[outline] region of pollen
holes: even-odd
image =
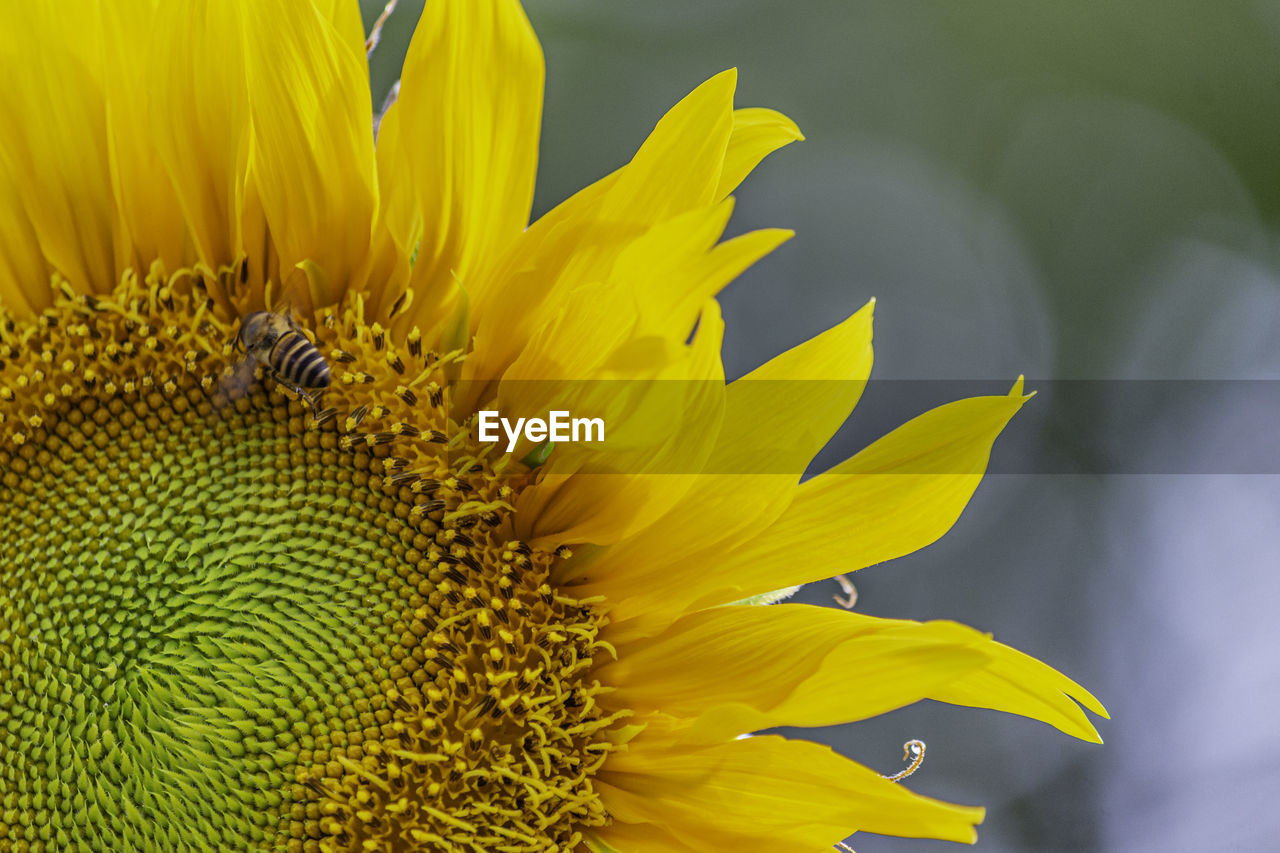
[[[58,287],[53,307],[31,322],[3,324],[0,388],[0,662],[0,850],[34,853],[75,849],[359,851],[433,848],[516,851],[571,850],[607,818],[592,779],[607,758],[619,717],[601,710],[593,668],[613,652],[601,639],[599,602],[563,595],[549,581],[559,556],[511,539],[511,504],[523,481],[505,476],[449,417],[440,395],[408,391],[445,384],[440,357],[411,344],[402,351],[389,331],[363,327],[359,300],[325,311],[313,326],[323,352],[343,352],[360,381],[328,390],[320,416],[268,379],[233,388],[237,356],[224,346],[236,331],[235,311],[211,308],[202,278],[153,270],[144,280],[128,274],[113,294],[89,298]],[[217,286],[235,293],[234,273]]]

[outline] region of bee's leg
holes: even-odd
[[[318,421],[319,413],[319,408],[315,398],[310,393],[299,386],[288,383],[283,383],[289,388],[297,394],[300,399],[305,400],[308,405],[312,408],[313,415]]]
[[[281,385],[293,391],[298,397],[307,402],[311,407],[313,411],[313,415],[318,419],[319,411],[316,401],[311,394],[302,388],[302,387],[286,381],[274,368],[269,368],[269,373],[279,386]]]
[[[316,396],[299,388],[294,388],[302,398],[306,400],[313,410],[313,416],[317,421],[319,419],[320,412]]]

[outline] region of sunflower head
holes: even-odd
[[[769,229],[722,241],[736,187],[763,157],[801,135],[775,111],[733,108],[734,72],[716,75],[670,110],[628,164],[528,223],[541,106],[542,54],[516,2],[430,2],[418,23],[396,103],[381,118],[375,146],[361,26],[353,3],[23,3],[6,12],[0,54],[21,81],[0,98],[0,667],[0,852],[147,849],[602,851],[822,849],[856,830],[970,841],[982,810],[929,800],[818,745],[750,732],[855,721],[926,697],[1034,716],[1087,740],[1097,735],[1074,700],[1103,713],[1089,693],[1044,665],[956,623],[899,621],[775,602],[779,591],[918,550],[950,528],[982,476],[992,441],[1024,401],[1020,380],[1009,394],[958,401],[926,413],[826,474],[799,484],[801,471],[854,407],[871,367],[871,305],[736,382],[724,383],[717,291],[789,235]],[[600,414],[611,439],[596,446],[486,440],[480,412],[535,416],[559,409]]]

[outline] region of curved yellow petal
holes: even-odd
[[[685,497],[658,523],[610,549],[606,561],[593,566],[597,587],[617,603],[614,619],[626,619],[652,588],[683,583],[684,566],[705,561],[702,555],[720,553],[726,543],[771,523],[794,496],[795,486],[809,462],[851,412],[871,374],[873,301],[838,325],[780,355],[728,386],[721,429],[706,465]],[[577,577],[582,584],[593,583],[578,566],[566,566],[562,580]]]
[[[734,111],[732,132],[715,194],[716,198],[724,198],[734,191],[754,168],[768,155],[791,142],[803,140],[804,136],[794,122],[786,116],[773,110],[762,108],[742,108]]]
[[[396,102],[388,108],[380,121],[375,149],[379,196],[371,253],[373,268],[365,278],[367,290],[367,310],[371,316],[379,316],[381,308],[388,308],[406,292],[411,272],[409,261],[422,235],[422,217],[417,207],[412,188],[406,178],[408,171],[408,156],[400,126],[400,107]],[[408,333],[411,323],[402,319],[403,328],[396,328],[402,334]]]
[[[691,737],[700,742],[715,741],[780,725],[811,726],[833,725],[872,717],[926,698],[933,691],[983,667],[991,658],[982,651],[990,638],[958,623],[887,620],[803,604],[781,604],[767,607],[745,606],[715,608],[683,617],[658,636],[617,644],[619,658],[598,670],[599,679],[615,688],[606,702],[641,712],[656,711],[696,720]]]
[[[646,527],[664,514],[696,481],[696,471],[711,449],[722,416],[724,387],[719,355],[723,336],[723,323],[717,302],[707,301],[692,342],[670,364],[644,379],[579,383],[547,383],[554,387],[580,388],[597,399],[563,403],[567,411],[593,413],[609,405],[630,407],[628,417],[605,417],[606,424],[614,423],[602,445],[571,445],[555,452],[537,484],[521,492],[516,513],[517,536],[535,546],[578,543],[609,544]],[[705,428],[685,433],[654,427],[671,422],[705,424]],[[538,403],[503,403],[498,410],[542,411]],[[517,391],[542,384],[516,382]],[[666,437],[655,446],[652,432]],[[681,399],[672,404],[672,389]]]
[[[241,7],[247,85],[253,129],[248,168],[260,194],[263,212],[278,253],[285,291],[308,293],[314,305],[331,304],[341,297],[368,252],[376,197],[372,112],[364,52],[354,50],[349,35],[341,33],[310,2],[299,6],[280,0],[261,0]]]
[[[319,14],[330,23],[337,35],[348,44],[349,51],[365,56],[365,35],[359,3],[346,0],[310,0],[315,6]]]
[[[955,704],[999,710],[1043,721],[1068,734],[1086,741],[1101,743],[1101,738],[1093,724],[1075,703],[1079,702],[1104,718],[1110,718],[1106,708],[1086,689],[1042,662],[1006,645],[991,641],[983,649],[992,658],[985,666],[929,693],[928,698]]]
[[[383,115],[379,127],[376,146],[377,171],[379,182],[379,212],[386,222],[389,231],[400,248],[408,255],[418,245],[422,231],[422,216],[416,205],[412,189],[405,177],[408,172],[409,154],[401,127],[401,106],[398,102],[391,105]]]
[[[1030,395],[1023,395],[1021,379],[1008,395],[970,398],[941,406],[913,419],[843,463],[801,485],[795,501],[773,526],[729,556],[722,571],[741,578],[789,553],[798,541],[805,543],[808,565],[788,574],[791,579],[782,584],[803,583],[889,560],[919,550],[936,540],[955,523],[983,476],[994,440]],[[746,582],[755,594],[776,587],[766,570],[759,579]],[[820,531],[831,538],[818,542],[809,539]]]
[[[37,235],[27,215],[13,178],[0,158],[0,303],[9,314],[18,319],[27,318],[52,304],[52,293],[49,286],[49,269],[41,251]]]
[[[636,592],[632,608],[656,625],[660,613],[674,614],[742,600],[755,595],[848,572],[914,552],[934,542],[956,522],[981,479],[995,438],[1025,401],[1020,379],[1008,396],[974,397],[941,406],[913,419],[838,466],[802,484],[789,507],[760,534],[718,554],[709,556],[698,572],[667,581],[661,575]]]
[[[965,626],[943,621],[927,622],[882,619],[835,609],[782,603],[771,607],[738,606],[709,609],[681,618],[658,636],[616,643],[619,658],[596,671],[601,680],[616,688],[606,702],[641,712],[656,711],[696,720],[683,742],[709,742],[778,726],[825,726],[866,719],[926,698],[999,710],[1040,720],[1081,739],[1097,742],[1099,736],[1076,702],[1104,715],[1101,704],[1077,684],[1046,665]]]
[[[629,244],[621,251],[608,277],[610,284],[619,291],[634,295],[637,305],[637,332],[680,340],[686,339],[694,324],[701,306],[750,266],[793,236],[793,232],[782,229],[765,229],[747,233],[717,245],[732,212],[734,203],[730,199],[713,206],[698,208],[663,222]]]
[[[611,280],[622,290],[627,279],[612,280],[611,273],[620,254],[649,230],[669,220],[715,203],[714,192],[732,128],[732,101],[737,73],[731,70],[712,77],[675,105],[659,122],[629,164],[562,203],[528,229],[481,281],[466,281],[478,319],[475,329],[475,355],[464,367],[465,377],[488,381],[498,380],[531,338],[586,285]]]
[[[854,409],[868,381],[873,362],[872,333],[875,300],[871,300],[861,309],[833,327],[774,358],[729,386],[725,428],[707,470],[714,473],[778,472],[799,476]]]
[[[96,74],[101,62],[101,30],[84,24],[96,20],[93,6],[77,2],[64,6],[41,2],[5,4],[0,17],[0,62],[7,67],[10,83],[0,88],[0,168],[5,171],[38,240],[45,259],[80,292],[102,292],[114,287],[123,264],[117,262],[115,242],[115,206],[112,192],[103,92]]]
[[[493,261],[526,227],[532,202],[540,129],[544,73],[542,50],[517,0],[469,0],[465,2],[430,2],[425,5],[406,58],[399,98],[401,130],[409,157],[410,177],[424,225],[412,283],[418,296],[413,316],[425,326],[438,319],[423,311],[443,303],[441,293],[451,291],[456,277],[474,297],[479,293],[477,270]]]
[[[958,806],[920,796],[821,745],[772,736],[752,737],[706,747],[667,746],[647,742],[643,733],[623,752],[612,754],[598,777],[601,796],[615,823],[597,832],[607,843],[622,851],[628,850],[629,826],[660,827],[693,849],[772,853],[782,850],[823,850],[856,831],[973,843],[984,813],[981,808]]]
[[[684,211],[713,203],[728,143],[733,130],[732,102],[737,80],[737,69],[729,69],[712,77],[683,99],[665,115],[625,169],[621,171],[600,209],[600,217],[607,222],[660,222]]]
[[[157,160],[173,186],[198,262],[216,271],[248,257],[252,283],[260,289],[265,278],[267,237],[263,226],[246,233],[244,219],[250,120],[243,45],[238,7],[218,0],[192,0],[188,4],[160,3],[156,5],[154,31],[161,36],[141,49],[148,60],[152,105],[146,126]]]
[[[701,849],[689,846],[658,825],[642,824],[614,824],[594,831],[585,842],[591,853],[705,853]]]
[[[189,250],[189,240],[179,199],[167,175],[155,166],[156,150],[150,125],[155,69],[152,59],[159,43],[174,36],[159,29],[153,2],[102,3],[98,9],[103,36],[103,83],[106,96],[106,117],[112,180],[119,219],[116,237],[119,255],[136,268],[144,268],[158,258],[169,272],[193,263],[198,259]],[[186,116],[170,116],[169,121],[184,120]]]

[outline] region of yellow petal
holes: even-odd
[[[1068,734],[1086,741],[1101,743],[1101,738],[1093,725],[1079,708],[1076,701],[1105,718],[1109,716],[1104,706],[1091,694],[1078,684],[1040,661],[1005,645],[991,641],[983,649],[992,658],[988,664],[930,693],[929,698],[960,705],[995,709],[1043,721]]]
[[[741,600],[768,591],[831,577],[920,550],[940,537],[955,523],[981,479],[995,438],[1026,399],[1019,381],[1009,395],[971,398],[944,405],[913,419],[838,466],[802,484],[790,506],[765,531],[710,562],[682,587],[654,592],[653,605],[679,612]]]
[[[74,2],[66,7],[37,3],[6,3],[0,22],[0,55],[7,67],[9,84],[0,89],[0,169],[5,170],[50,266],[63,274],[78,291],[102,293],[115,285],[121,268],[115,255],[115,208],[112,194],[103,92],[96,71],[101,61],[101,30],[84,22],[96,19],[92,5]]]
[[[29,220],[13,179],[0,158],[0,303],[13,317],[20,319],[27,318],[49,306],[53,300],[49,284],[49,270],[42,254],[36,233]]]
[[[369,316],[379,316],[405,293],[411,272],[409,260],[421,237],[422,220],[408,179],[408,157],[400,127],[400,109],[398,103],[393,105],[383,114],[379,127],[375,152],[379,193],[379,199],[373,236],[370,271],[362,277],[366,284],[366,309]],[[412,324],[406,317],[395,331],[406,334]]]
[[[731,200],[718,205],[697,208],[660,224],[623,247],[607,277],[612,288],[636,301],[636,333],[684,339],[693,328],[699,308],[721,288],[725,282],[708,287],[691,274],[694,266],[714,248],[728,223],[734,205]]]
[[[628,828],[633,825],[662,827],[681,842],[697,850],[772,853],[782,850],[823,850],[857,831],[912,837],[925,837],[972,843],[977,838],[973,827],[983,819],[983,809],[954,805],[922,797],[837,754],[825,746],[773,736],[753,737],[707,747],[685,747],[648,744],[643,733],[624,752],[612,754],[598,777],[602,800],[615,822],[597,833],[618,850],[628,850]]]
[[[353,3],[346,0],[310,0],[315,6],[319,14],[330,23],[336,33],[348,43],[348,49],[363,56],[365,52],[365,36],[359,3]]]
[[[331,304],[340,298],[369,249],[376,189],[370,96],[364,52],[353,50],[351,35],[341,33],[309,3],[299,8],[282,0],[261,0],[242,6],[245,70],[253,128],[249,169],[261,195],[264,214],[280,257],[283,288],[296,292],[305,280],[313,305]],[[308,276],[298,266],[308,262]]]
[[[469,0],[465,2],[432,2],[425,5],[406,58],[399,100],[402,132],[409,157],[410,175],[423,222],[422,240],[415,263],[413,285],[420,297],[414,317],[425,326],[437,319],[422,313],[424,307],[440,304],[439,291],[451,289],[455,275],[473,296],[478,295],[477,270],[494,261],[508,243],[521,233],[528,222],[533,192],[542,107],[544,69],[541,48],[517,0]]]
[[[984,634],[954,623],[887,620],[811,605],[784,604],[767,607],[744,606],[715,608],[686,616],[658,636],[617,644],[618,660],[598,670],[600,680],[616,689],[607,699],[608,705],[640,712],[656,711],[697,720],[686,741],[709,742],[778,726],[827,726],[864,719],[913,703],[986,665],[992,659],[982,650],[991,642]]]
[[[809,462],[851,412],[868,380],[872,361],[872,302],[842,323],[780,355],[728,387],[724,422],[706,466],[686,496],[659,522],[610,550],[607,562],[596,565],[598,590],[615,602],[614,620],[646,613],[653,596],[666,597],[671,586],[685,584],[683,566],[704,563],[723,550],[725,541],[734,541],[771,523],[793,498],[795,485]],[[562,581],[574,578],[590,587],[592,581],[579,566],[565,568]]]
[[[562,405],[568,411],[594,417],[600,405],[628,405],[636,414],[626,417],[606,417],[606,441],[599,445],[571,445],[555,452],[537,484],[521,492],[516,513],[517,536],[535,546],[588,542],[599,545],[614,542],[656,521],[696,482],[696,472],[712,448],[723,409],[723,374],[719,356],[724,327],[717,303],[707,301],[692,343],[669,365],[644,380],[610,382],[546,383],[554,387],[580,387],[597,397],[580,403],[567,400]],[[706,426],[686,434],[654,425],[672,420]],[[498,411],[540,411],[540,403],[519,405],[501,404]],[[671,389],[684,396],[678,403],[671,403]],[[654,446],[653,434],[665,436],[663,443]],[[519,391],[532,383],[513,383]]]
[[[422,217],[416,206],[411,188],[407,180],[409,156],[400,123],[401,105],[395,102],[383,115],[379,127],[376,149],[380,210],[396,243],[406,254],[411,253],[421,239]]]
[[[608,280],[618,257],[631,243],[657,225],[697,209],[711,207],[732,125],[732,100],[737,74],[731,70],[712,77],[683,99],[664,116],[628,165],[568,199],[533,225],[511,246],[506,256],[481,280],[467,283],[477,315],[475,356],[464,365],[464,377],[487,381],[497,380],[533,335],[573,299],[582,286]]]
[[[591,853],[705,853],[700,849],[687,845],[660,827],[649,824],[615,824],[595,831],[596,836],[588,836],[586,843]]]
[[[953,623],[881,619],[829,608],[786,604],[765,607],[742,606],[714,608],[683,617],[656,637],[617,642],[618,660],[598,669],[600,680],[616,688],[606,703],[640,712],[656,711],[696,720],[682,741],[703,743],[778,726],[827,726],[868,718],[926,698],[1014,713],[1042,721],[1081,739],[1099,743],[1098,734],[1077,703],[1105,716],[1103,706],[1083,688],[1046,665],[969,628]]]
[[[149,121],[151,116],[154,67],[150,59],[158,42],[174,36],[158,29],[153,3],[125,2],[99,5],[103,35],[103,84],[106,91],[106,117],[112,178],[119,219],[116,236],[119,255],[136,268],[143,268],[155,259],[161,260],[169,272],[199,260],[188,249],[187,231],[177,194],[164,171],[156,169],[156,152]]]
[[[812,459],[848,417],[863,392],[872,367],[872,327],[874,299],[844,321],[780,355],[730,385],[727,404],[725,431],[707,468],[713,473],[772,472],[795,474],[797,481]]]
[[[231,265],[247,254],[254,286],[261,289],[265,267],[266,224],[246,234],[243,220],[250,123],[239,10],[236,5],[215,0],[192,0],[188,3],[158,3],[155,10],[155,41],[140,48],[149,61],[148,81],[152,102],[146,127],[160,168],[173,186],[198,262],[214,271]]]
[[[684,340],[692,329],[701,306],[754,263],[793,236],[793,232],[781,229],[768,229],[751,232],[717,245],[734,208],[730,199],[713,206],[697,208],[659,224],[626,246],[619,254],[607,278],[612,288],[633,295],[637,303],[637,333]]]
[[[712,203],[733,128],[732,102],[737,80],[737,69],[729,69],[709,79],[667,113],[611,188],[600,210],[600,216],[606,221],[651,223],[660,222],[685,211]]]
[[[715,198],[724,198],[734,191],[754,168],[767,156],[776,150],[792,142],[805,139],[793,121],[786,116],[773,110],[761,108],[735,109],[733,116],[733,129],[716,192]]]

